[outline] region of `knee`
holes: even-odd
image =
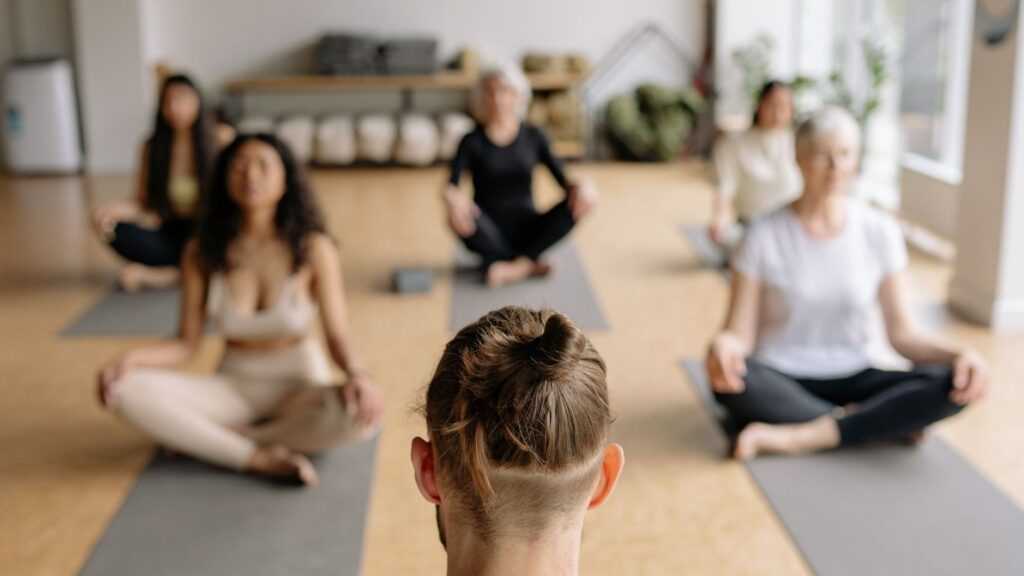
[[[757,391],[764,387],[766,381],[769,377],[768,373],[770,369],[752,360],[748,359],[746,363],[746,373],[743,375],[742,380],[744,385],[741,391],[734,393],[721,393],[715,392],[716,398],[725,399],[735,399],[757,394]]]
[[[930,397],[940,406],[945,416],[951,416],[963,410],[966,406],[952,402],[950,395],[953,389],[953,370],[950,365],[927,365],[915,366],[913,370],[921,379],[923,383],[931,393]]]
[[[947,396],[953,388],[953,371],[951,366],[936,364],[914,366],[913,371],[918,377],[929,389]]]
[[[107,405],[110,410],[120,414],[131,413],[139,406],[149,401],[158,394],[159,382],[159,377],[150,370],[142,369],[134,369],[127,372],[114,382],[108,393],[107,400]]]
[[[95,209],[91,215],[90,221],[94,232],[102,238],[108,241],[112,239],[117,223],[118,222],[103,209]]]
[[[372,435],[380,425],[377,421],[365,427],[358,423],[341,398],[341,390],[339,386],[310,388],[299,394],[271,425],[272,431],[268,432],[268,439],[284,445],[293,450],[309,454],[318,453],[338,445],[360,440]]]
[[[743,378],[744,386],[742,390],[738,392],[722,392],[712,391],[716,402],[726,409],[729,413],[745,412],[749,409],[751,398],[757,396],[757,389],[763,385],[763,379],[759,378],[759,374],[762,369],[758,366],[752,365],[748,365],[747,372]]]

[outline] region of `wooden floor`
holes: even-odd
[[[603,194],[601,207],[576,233],[579,250],[613,329],[591,336],[609,364],[616,439],[624,445],[628,462],[618,491],[606,505],[590,514],[584,536],[582,570],[584,574],[806,574],[802,559],[742,466],[719,457],[724,445],[676,366],[681,358],[699,355],[722,318],[726,287],[719,275],[699,268],[677,230],[680,223],[702,221],[709,212],[710,196],[702,164],[659,166],[605,165],[574,168],[593,178]],[[0,179],[0,564],[0,575],[75,575],[144,465],[151,447],[138,434],[97,408],[93,395],[94,372],[101,363],[139,340],[58,339],[57,332],[112,285],[116,263],[89,234],[86,216],[92,203],[129,196],[130,178]],[[342,242],[356,342],[386,394],[387,407],[368,527],[364,572],[369,575],[443,574],[444,558],[435,533],[433,511],[416,493],[408,460],[409,439],[425,427],[412,411],[446,340],[450,287],[444,276],[428,296],[397,297],[386,292],[389,271],[400,264],[448,267],[453,244],[443,228],[437,192],[444,174],[439,170],[395,170],[322,171],[314,179],[334,233]],[[992,360],[996,384],[989,399],[937,430],[1018,503],[1024,506],[1024,389],[1016,383],[1024,369],[1024,337],[994,335],[934,313],[927,320],[939,331],[971,342]],[[941,303],[950,272],[946,266],[915,256],[912,270],[921,303]],[[196,368],[212,366],[219,345],[211,338]],[[539,192],[546,201],[555,196],[546,176]]]

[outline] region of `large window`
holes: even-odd
[[[973,0],[903,0],[888,3],[901,12],[902,26],[900,30],[900,119],[904,141],[904,163],[909,167],[949,181],[959,182],[961,169],[971,32],[973,16]]]

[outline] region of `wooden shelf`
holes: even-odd
[[[570,73],[530,73],[526,74],[528,80],[533,90],[564,90],[573,88],[580,84],[585,79],[585,75]]]
[[[416,75],[373,75],[357,76],[335,75],[298,75],[240,78],[227,83],[225,88],[228,93],[239,95],[249,92],[314,92],[337,91],[400,90],[403,94],[403,107],[407,107],[411,102],[413,90],[471,90],[479,78],[475,75],[457,71],[442,71],[434,74]],[[566,73],[526,74],[533,91],[550,91],[569,90],[577,86],[585,79],[585,75]],[[551,144],[555,155],[568,158],[582,158],[586,152],[584,141],[574,139],[557,139]]]
[[[477,80],[477,76],[459,72],[444,71],[433,74],[419,75],[375,75],[357,76],[335,75],[297,75],[242,78],[227,83],[226,90],[235,93],[249,91],[319,91],[342,90],[409,89],[471,89]],[[578,74],[557,73],[545,73],[541,74],[527,74],[527,78],[534,90],[558,90],[574,88],[586,77]]]
[[[440,72],[435,74],[417,75],[378,75],[356,76],[334,75],[302,75],[255,77],[238,79],[230,82],[225,86],[228,92],[261,91],[312,91],[398,89],[467,89],[473,87],[476,77],[460,72]]]

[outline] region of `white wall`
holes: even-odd
[[[446,60],[465,45],[491,57],[517,60],[522,53],[532,49],[582,53],[596,63],[628,32],[644,22],[655,21],[696,60],[704,43],[704,13],[706,0],[594,0],[586,2],[479,0],[216,0],[73,0],[76,43],[80,60],[79,72],[88,168],[94,171],[128,171],[135,161],[137,143],[145,136],[152,107],[152,65],[159,61],[189,72],[213,99],[220,95],[225,82],[241,76],[310,72],[314,44],[323,33],[334,31],[360,31],[386,36],[422,34],[438,37],[441,58]],[[392,95],[381,94],[374,102],[386,104]]]
[[[147,66],[143,49],[142,24],[146,4],[135,0],[73,0],[73,14],[82,118],[85,134],[87,169],[91,172],[129,172],[134,168],[139,146],[148,129],[152,95],[152,72]]]
[[[21,57],[56,56],[71,57],[73,50],[69,4],[69,0],[9,0],[11,4],[12,34],[16,54]]]
[[[311,64],[312,47],[320,35],[330,31],[357,30],[381,35],[424,34],[439,38],[441,56],[446,59],[462,46],[470,46],[499,58],[516,59],[526,50],[579,51],[596,63],[626,32],[644,21],[655,21],[696,58],[703,43],[704,0],[591,0],[584,2],[552,2],[548,0],[367,0],[297,0],[286,2],[274,0],[180,0],[170,1],[148,0],[155,7],[148,16],[147,31],[158,30],[159,37],[153,40],[154,54],[168,59],[171,65],[190,70],[209,92],[216,94],[226,80],[245,75],[308,71]]]

